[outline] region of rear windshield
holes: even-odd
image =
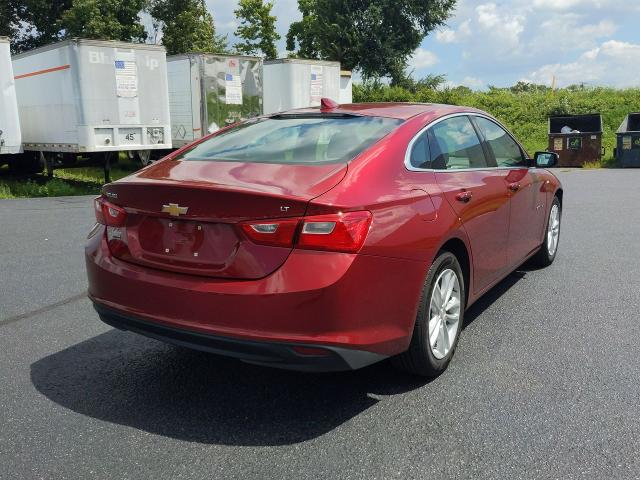
[[[283,115],[274,117],[251,120],[199,144],[175,159],[182,160],[205,161],[234,161],[264,163],[324,163],[347,162],[396,128],[403,121],[394,119],[374,117],[311,115],[306,116]]]

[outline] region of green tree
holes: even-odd
[[[0,29],[11,37],[13,51],[18,52],[27,50],[51,43],[61,39],[62,35],[58,21],[64,12],[71,7],[72,0],[0,0]]]
[[[72,6],[62,14],[59,24],[64,33],[65,37],[77,37],[141,42],[146,39],[146,33],[144,27],[141,23],[138,15],[145,6],[145,0],[73,0]]]
[[[446,84],[446,75],[442,74],[429,74],[421,79],[417,80],[413,79],[413,72],[408,73],[404,72],[401,76],[394,78],[392,84],[395,86],[401,87],[413,93],[426,89],[436,90]]]
[[[226,53],[228,49],[226,36],[216,35],[213,17],[207,9],[204,0],[150,0],[149,12],[156,21],[162,32],[162,43],[170,55],[191,52],[197,52]]]
[[[327,59],[340,61],[344,69],[359,70],[364,77],[389,77],[400,80],[404,77],[408,59],[429,32],[445,23],[457,0],[297,0],[303,19],[290,25],[287,37],[287,49],[302,57]]]
[[[245,41],[235,44],[235,49],[240,53],[247,55],[263,54],[267,59],[273,59],[277,57],[277,51],[275,43],[281,38],[275,28],[276,17],[271,14],[273,3],[269,2],[265,3],[261,0],[239,0],[239,8],[233,11],[241,23],[234,34]]]
[[[11,37],[9,38],[14,39],[19,30],[19,17],[20,3],[15,0],[5,0],[0,3],[0,36]]]

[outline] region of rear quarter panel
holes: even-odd
[[[426,124],[439,116],[435,111],[411,119],[351,162],[344,180],[331,190],[311,202],[307,210],[308,215],[325,213],[329,207],[332,211],[369,210],[373,215],[372,226],[360,254],[374,255],[414,260],[418,261],[426,271],[438,250],[448,239],[456,237],[465,238],[465,234],[457,217],[446,201],[436,182],[434,172],[411,172],[403,165],[407,146],[413,136]]]

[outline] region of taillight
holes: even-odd
[[[94,207],[96,219],[97,222],[103,225],[114,227],[119,227],[124,226],[126,218],[126,212],[123,208],[109,202],[103,197],[97,197],[94,201]]]
[[[241,225],[242,229],[249,238],[256,243],[266,245],[273,246],[292,247],[294,237],[299,221],[298,219],[285,219],[256,223],[258,222],[245,223]]]
[[[250,239],[256,243],[265,245],[353,253],[358,252],[364,243],[373,217],[369,211],[351,212],[258,222],[250,222],[241,224],[241,228]]]
[[[305,249],[324,250],[351,253],[355,253],[360,250],[366,238],[372,219],[372,214],[367,211],[359,211],[334,214],[304,217],[301,231],[296,243],[296,247]]]
[[[127,241],[127,235],[125,226],[126,220],[126,211],[121,207],[108,202],[104,197],[97,197],[94,201],[94,209],[97,222],[106,226],[107,243],[111,253],[117,257],[122,256],[129,252]]]

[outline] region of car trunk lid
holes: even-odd
[[[108,235],[120,235],[127,245],[126,249],[111,249],[114,256],[126,261],[156,268],[183,273],[225,278],[250,279],[260,278],[274,272],[286,259],[292,248],[256,244],[249,239],[239,226],[242,221],[304,216],[308,202],[338,184],[347,172],[346,163],[296,165],[218,161],[187,161],[165,160],[126,178],[106,186],[103,193],[109,201],[127,211],[126,224],[122,232],[108,230]]]

